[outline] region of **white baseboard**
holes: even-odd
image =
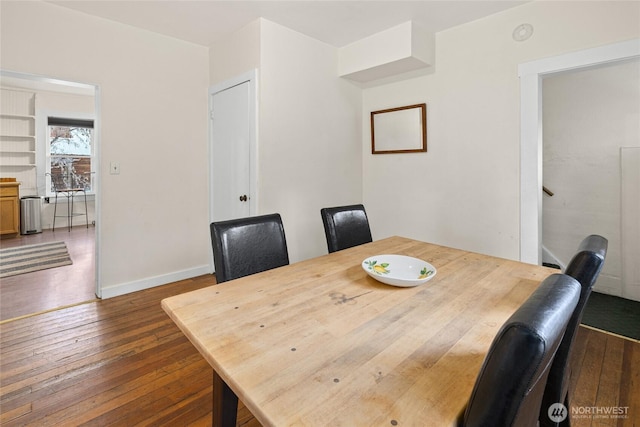
[[[131,282],[114,285],[102,288],[102,299],[110,298],[150,288],[167,284],[186,279],[211,273],[211,268],[208,264],[190,269],[174,272],[167,274],[143,279]]]

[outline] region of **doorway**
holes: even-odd
[[[95,85],[66,81],[43,76],[0,70],[1,86],[16,93],[32,95],[32,111],[25,117],[21,112],[20,119],[30,121],[28,134],[34,136],[21,136],[19,141],[28,141],[33,145],[20,150],[33,150],[29,161],[9,168],[2,168],[2,176],[16,176],[26,183],[20,186],[20,197],[39,196],[42,201],[41,209],[42,233],[22,234],[2,241],[2,248],[20,247],[53,242],[64,242],[73,264],[2,278],[2,311],[0,320],[5,320],[91,301],[100,296],[99,265],[97,238],[99,227],[99,132],[99,88]],[[52,111],[76,113],[93,121],[92,151],[91,160],[93,173],[88,173],[90,192],[88,198],[89,216],[84,217],[84,199],[80,195],[75,206],[82,205],[83,215],[74,219],[71,231],[66,225],[66,218],[57,218],[55,232],[51,230],[54,208],[54,198],[49,190],[45,166],[47,159],[48,133],[48,121],[46,115]],[[13,137],[3,137],[2,155],[15,156],[12,152]],[[58,208],[66,214],[66,198],[61,199]],[[84,165],[89,159],[80,159]]]
[[[542,76],[613,62],[640,58],[640,38],[627,41],[520,64],[518,71],[520,79],[521,110],[520,153],[520,261],[541,265],[542,255],[542,108]]]
[[[633,164],[627,150],[633,148],[640,150],[640,59],[609,63],[563,73],[555,73],[543,79],[542,95],[543,105],[543,172],[544,184],[554,196],[543,195],[542,263],[554,263],[563,267],[569,262],[581,240],[589,234],[600,234],[608,239],[607,261],[598,278],[595,290],[611,295],[631,297],[629,284],[636,283],[638,279],[623,280],[625,266],[634,265],[640,257],[640,252],[635,252],[625,240],[640,242],[640,237],[631,224],[640,224],[640,214],[624,207],[640,207],[640,192],[631,190],[631,184],[640,182],[627,174],[626,170],[640,170],[640,163]]]

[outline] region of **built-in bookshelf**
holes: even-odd
[[[15,178],[21,183],[20,190],[21,196],[37,194],[36,162],[36,122],[35,118],[36,104],[36,94],[25,90],[2,88],[0,95],[0,178]]]

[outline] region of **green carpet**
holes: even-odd
[[[640,302],[600,293],[592,292],[587,303],[583,313],[582,324],[638,340],[640,340]]]

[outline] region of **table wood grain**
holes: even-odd
[[[162,300],[162,307],[226,383],[264,426],[452,426],[466,403],[491,341],[504,322],[553,270],[547,268],[398,237],[393,237]],[[402,254],[422,259],[437,267],[436,277],[424,284],[410,289],[384,285],[369,276],[360,268],[364,258],[381,254]]]

